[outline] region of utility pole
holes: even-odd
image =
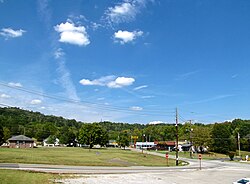
[[[239,157],[241,157],[240,150],[240,134],[238,132],[238,145],[239,153]]]
[[[178,111],[176,107],[176,126],[175,124],[176,128],[176,166],[178,166],[178,158],[179,160],[178,153]]]
[[[192,141],[192,130],[193,132],[192,125],[192,120],[188,120],[190,121],[190,133],[189,131],[190,135],[189,133],[190,143],[190,158],[192,158],[192,146],[193,148]]]

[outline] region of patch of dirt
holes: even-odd
[[[107,161],[110,163],[116,163],[122,166],[134,166],[137,164],[130,162],[126,161],[119,158],[113,158]]]

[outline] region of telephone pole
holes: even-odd
[[[239,157],[241,157],[240,148],[240,134],[238,132],[238,145],[239,153]]]
[[[190,158],[192,158],[192,146],[193,148],[192,139],[192,130],[193,132],[192,125],[192,120],[188,120],[190,121],[190,130],[189,134],[190,144]]]
[[[178,166],[178,159],[179,161],[178,152],[178,111],[176,107],[176,126],[175,124],[176,128],[176,166]]]

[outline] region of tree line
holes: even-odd
[[[49,137],[52,141],[56,138],[60,139],[60,144],[66,144],[74,146],[78,143],[88,145],[92,148],[96,144],[103,146],[110,140],[114,140],[124,147],[135,141],[132,138],[136,137],[136,141],[175,141],[176,137],[176,129],[174,124],[162,124],[154,125],[134,124],[124,123],[104,122],[86,123],[61,117],[41,114],[43,113],[29,111],[18,108],[4,108],[0,108],[0,144],[7,141],[11,136],[20,134],[37,139],[40,142]],[[199,123],[191,124],[189,121],[183,124],[179,124],[179,140],[186,140],[196,146],[209,147],[209,150],[220,153],[227,153],[230,151],[236,151],[238,144],[238,136],[240,136],[240,145],[242,150],[250,151],[250,120],[235,119],[231,122],[227,122],[210,124],[203,124]]]

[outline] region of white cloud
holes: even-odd
[[[149,122],[149,126],[150,125],[163,124],[165,122],[161,121],[151,121],[153,122]]]
[[[135,87],[133,90],[137,91],[138,90],[149,87],[147,85],[143,85],[141,86]]]
[[[11,38],[21,37],[26,31],[21,29],[18,30],[14,30],[10,28],[5,28],[1,29],[0,35],[6,38],[6,39]]]
[[[31,100],[30,104],[35,105],[41,104],[42,102],[42,101],[38,99],[35,99]]]
[[[140,98],[144,99],[153,98],[156,96],[152,96],[150,95],[148,96],[143,96]]]
[[[98,79],[93,80],[85,79],[80,80],[79,83],[83,85],[93,85],[102,86],[106,86],[110,88],[120,88],[131,85],[133,84],[135,80],[134,78],[120,77],[115,78],[117,77],[113,76],[105,76]]]
[[[10,98],[12,97],[6,94],[1,94],[0,97],[3,98]]]
[[[109,7],[105,13],[105,18],[110,24],[115,23],[131,22],[131,21],[135,20],[137,14],[139,14],[141,9],[144,7],[149,0],[123,0],[123,2],[113,7]]]
[[[105,86],[111,81],[115,79],[115,76],[111,75],[109,76],[105,76],[98,79],[92,80],[92,81],[88,79],[83,79],[79,82],[83,85],[94,85],[101,86]]]
[[[90,44],[89,37],[84,26],[74,26],[76,25],[72,22],[68,22],[68,20],[66,23],[62,23],[59,25],[54,26],[54,29],[58,32],[60,33],[60,37],[59,41],[65,43],[67,43],[81,46],[85,46],[89,44]]]
[[[135,81],[135,79],[133,78],[120,77],[116,78],[116,79],[117,80],[109,82],[107,86],[110,88],[121,88],[123,87],[132,85]]]
[[[10,86],[13,87],[23,87],[21,83],[15,83],[11,82],[7,84]]]
[[[55,59],[58,59],[64,56],[65,54],[63,51],[63,49],[59,48],[54,52],[54,55]]]
[[[130,109],[136,111],[140,111],[144,109],[142,107],[134,106],[132,107],[130,107]]]
[[[114,35],[115,41],[117,41],[121,43],[121,44],[125,44],[126,43],[131,42],[137,38],[138,37],[139,37],[143,35],[143,32],[141,31],[133,31],[133,32],[118,30],[120,31],[115,32]]]

